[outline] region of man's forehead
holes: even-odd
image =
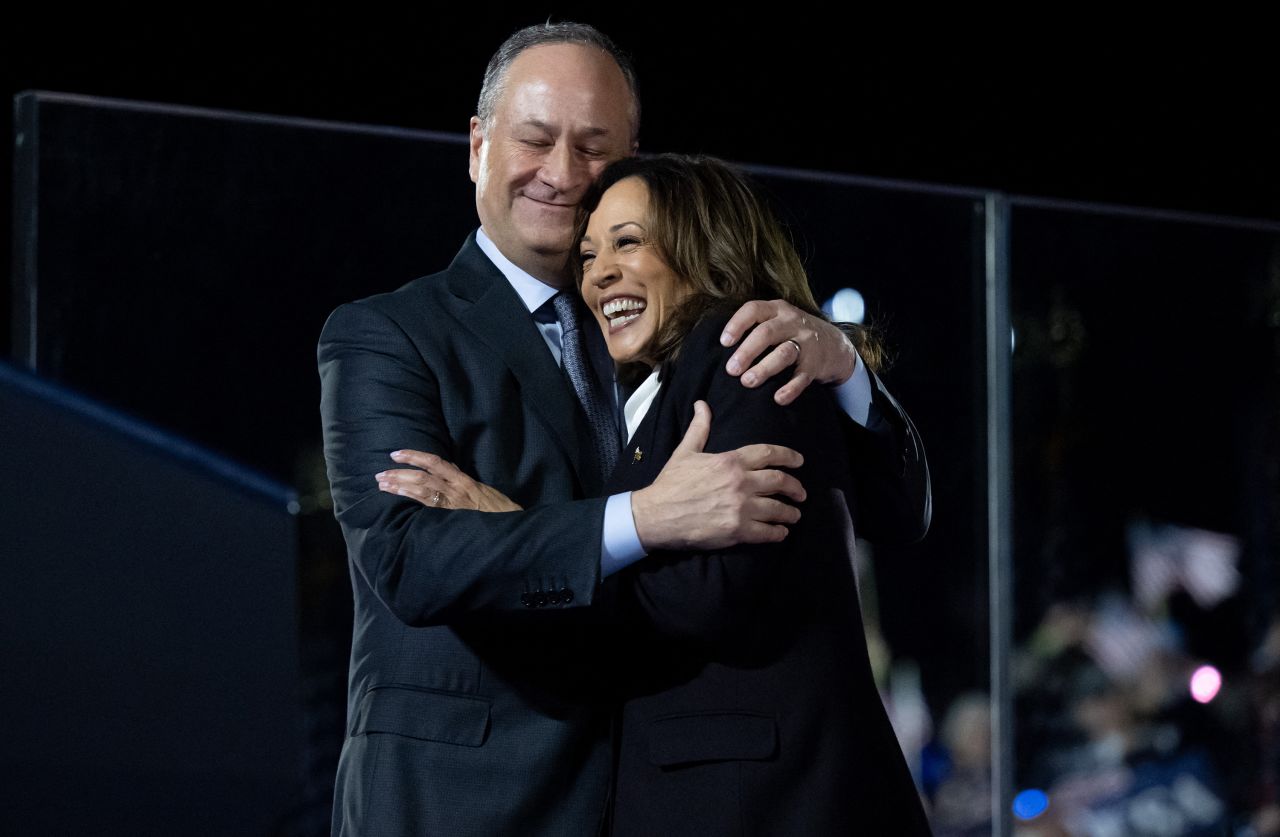
[[[630,134],[632,93],[616,63],[607,53],[575,44],[551,44],[533,47],[517,56],[508,70],[495,111],[509,123],[548,128],[571,128],[577,133],[604,135],[616,133]]]

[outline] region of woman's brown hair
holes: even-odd
[[[712,309],[735,308],[751,300],[780,298],[815,317],[824,317],[811,293],[806,272],[788,234],[769,207],[744,176],[721,161],[710,157],[668,154],[646,158],[627,158],[611,164],[588,190],[580,204],[575,243],[584,237],[589,215],[596,209],[603,194],[613,185],[632,176],[644,181],[649,194],[649,229],[654,244],[666,264],[690,286],[691,294],[656,334],[649,356],[659,363],[677,356],[682,338]],[[878,367],[880,352],[863,328],[847,330],[864,361],[873,371]],[[575,244],[570,256],[571,270],[580,292],[583,272]]]

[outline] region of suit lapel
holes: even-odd
[[[507,280],[476,245],[473,233],[451,265],[448,280],[452,292],[468,304],[459,312],[459,319],[509,367],[521,387],[523,400],[546,424],[552,437],[572,464],[584,486],[591,486],[595,479],[590,477],[599,468],[594,462],[583,462],[593,449],[590,432],[575,395],[520,298]]]

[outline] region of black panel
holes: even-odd
[[[7,367],[0,367],[0,436],[6,440],[0,478],[0,531],[5,532],[0,570],[0,630],[5,651],[0,698],[0,831],[7,834],[274,834],[291,821],[304,795],[304,758],[295,576],[298,537],[292,492]]]

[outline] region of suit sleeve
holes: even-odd
[[[444,420],[439,382],[407,335],[390,316],[367,303],[351,303],[336,310],[325,325],[318,348],[324,445],[336,515],[346,539],[352,567],[398,619],[411,626],[451,623],[494,614],[590,605],[599,582],[599,561],[604,499],[550,503],[520,512],[500,513],[436,509],[378,490],[374,474],[394,466],[387,454],[399,448],[420,449],[454,460],[454,447]]]
[[[858,515],[858,535],[877,544],[913,543],[925,537],[931,522],[932,510],[930,475],[923,445],[916,429],[906,412],[890,394],[880,379],[868,370],[871,377],[872,395],[871,415],[865,427],[844,416],[843,420],[850,457],[849,465],[855,481]]]

